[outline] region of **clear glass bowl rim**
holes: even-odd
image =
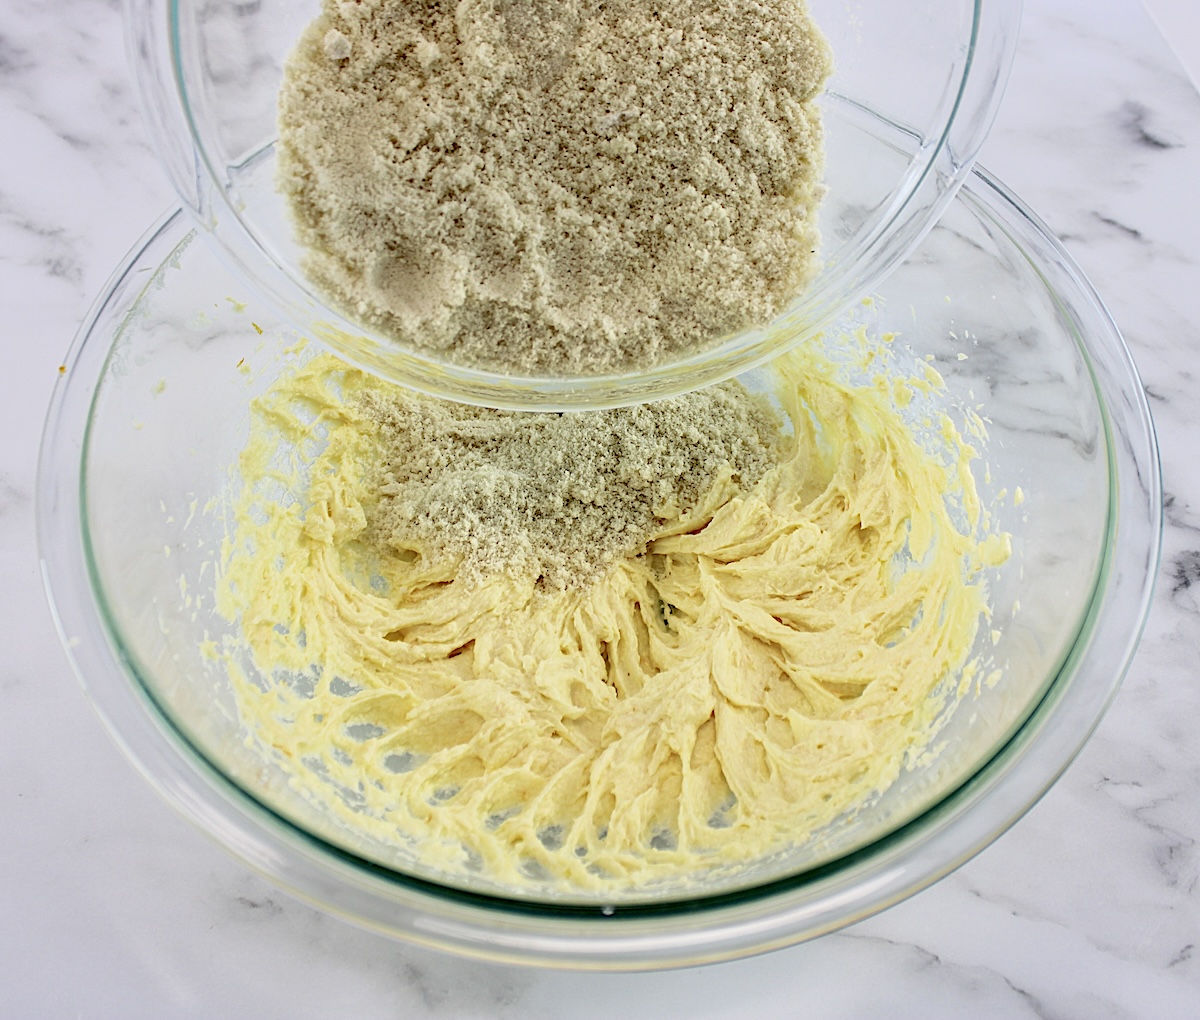
[[[947,117],[936,139],[922,147],[868,231],[863,231],[833,260],[843,267],[869,267],[838,270],[830,279],[823,271],[804,300],[804,322],[741,332],[710,348],[635,372],[588,376],[523,376],[503,374],[446,361],[432,353],[397,345],[351,322],[326,303],[307,281],[275,258],[224,185],[222,171],[204,141],[190,97],[178,0],[124,0],[129,50],[147,123],[160,160],[185,206],[235,272],[306,333],[363,368],[432,395],[485,406],[518,410],[562,410],[610,407],[666,397],[720,381],[762,365],[793,344],[817,333],[877,284],[912,251],[956,194],[989,130],[1003,94],[1015,50],[1023,0],[973,0],[969,45]],[[909,131],[877,114],[881,122],[902,135]],[[313,319],[312,307],[323,308],[319,319]],[[846,99],[849,106],[862,107],[857,99]]]
[[[1160,554],[1162,504],[1160,467],[1149,408],[1129,352],[1102,302],[1074,262],[1041,221],[987,172],[977,168],[960,199],[971,202],[1032,262],[1055,295],[1072,290],[1064,307],[1090,345],[1084,350],[1103,411],[1110,470],[1110,540],[1092,599],[1074,646],[1042,697],[1012,738],[940,801],[890,834],[837,861],[762,886],[695,901],[610,908],[527,903],[453,890],[390,871],[310,836],[243,791],[184,739],[139,680],[94,593],[99,589],[87,547],[81,473],[95,385],[107,364],[111,337],[90,334],[148,249],[180,231],[184,214],[177,209],[154,226],[115,272],[76,336],[49,407],[39,462],[37,494],[40,556],[44,581],[58,631],[81,683],[111,735],[141,773],[183,816],[275,885],[362,926],[442,949],[493,960],[598,969],[645,969],[712,962],[788,945],[835,930],[906,898],[955,869],[1006,831],[1048,790],[1086,742],[1121,683],[1145,624]]]

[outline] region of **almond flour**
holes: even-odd
[[[326,297],[350,316],[413,348],[437,350],[456,363],[516,374],[553,375],[621,372],[670,360],[775,317],[814,275],[823,148],[817,97],[830,70],[830,53],[801,0],[326,0],[287,63],[280,101],[279,182],[307,255],[305,269]]]
[[[703,502],[721,502],[752,487],[777,460],[781,423],[768,404],[734,382],[671,399],[615,410],[563,413],[519,413],[477,408],[426,397],[398,387],[371,387],[357,397],[358,409],[376,432],[374,467],[365,489],[378,497],[367,509],[367,534],[391,551],[424,556],[436,567],[450,566],[459,582],[476,583],[502,573],[549,591],[586,588],[615,560],[644,552],[648,540],[668,522],[685,518]]]

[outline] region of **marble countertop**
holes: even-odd
[[[1123,689],[1090,743],[1054,789],[1009,833],[946,880],[882,914],[817,941],[754,959],[688,971],[637,975],[551,973],[464,961],[384,940],[294,901],[243,868],[169,810],[121,757],[85,700],[59,646],[41,588],[34,538],[33,493],[37,443],[57,366],[89,304],[130,245],[173,199],[142,129],[126,70],[117,0],[6,0],[0,18],[0,273],[5,368],[0,411],[0,711],[0,1015],[7,1017],[351,1016],[356,1017],[782,1017],[1167,1018],[1200,1016],[1200,471],[1196,373],[1200,368],[1200,323],[1194,311],[1200,286],[1200,99],[1137,0],[1030,0],[1011,87],[981,160],[1046,219],[1090,275],[1127,337],[1145,381],[1160,434],[1166,496],[1166,527],[1160,579],[1148,628]]]

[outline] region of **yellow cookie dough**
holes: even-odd
[[[926,748],[949,699],[978,668],[971,651],[988,606],[981,571],[1007,557],[1007,536],[986,534],[969,465],[975,454],[944,413],[897,408],[939,388],[935,371],[894,379],[886,344],[858,335],[859,363],[834,363],[812,345],[778,360],[770,371],[787,425],[778,462],[747,492],[723,473],[691,511],[664,518],[643,553],[620,560],[586,589],[549,592],[505,574],[469,585],[420,555],[381,556],[365,532],[375,494],[363,483],[379,453],[377,428],[356,409],[356,396],[383,383],[324,354],[291,368],[253,407],[252,432],[240,464],[242,487],[226,552],[218,606],[239,628],[258,675],[230,668],[248,737],[286,767],[296,788],[347,826],[380,841],[417,846],[420,858],[452,876],[478,874],[508,887],[625,890],[750,860],[794,845],[887,787]]]

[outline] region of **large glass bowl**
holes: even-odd
[[[119,271],[74,344],[49,412],[40,465],[39,526],[45,577],[68,654],[110,731],[147,779],[200,828],[276,884],[361,924],[418,942],[483,957],[573,966],[643,968],[717,960],[788,944],[833,930],[897,901],[955,868],[1007,829],[1048,788],[1082,746],[1119,684],[1143,626],[1159,551],[1161,500],[1158,460],[1147,405],[1127,349],[1096,295],[1041,222],[980,171],[919,248],[853,319],[900,334],[892,346],[915,364],[930,357],[946,381],[945,405],[979,411],[991,431],[978,486],[999,527],[1012,534],[1013,557],[989,575],[993,620],[980,636],[1003,676],[968,693],[938,737],[938,750],[907,770],[886,793],[799,847],[687,890],[653,887],[611,896],[516,891],[402,862],[293,791],[276,762],[246,742],[224,667],[203,652],[232,628],[213,611],[213,567],[225,531],[219,505],[247,433],[249,400],[275,378],[296,335],[247,298],[180,212],[165,219]]]
[[[226,261],[293,324],[366,368],[422,390],[486,406],[537,409],[609,406],[673,394],[743,372],[825,326],[904,258],[953,197],[986,134],[1004,89],[1019,26],[1020,0],[941,0],[937,3],[809,0],[812,14],[830,41],[837,65],[822,101],[826,138],[826,196],[820,211],[823,268],[806,292],[770,325],[721,339],[705,350],[628,374],[563,377],[519,377],[456,364],[446,356],[400,345],[334,313],[304,277],[285,205],[273,187],[276,102],[284,58],[319,7],[318,0],[265,0],[253,4],[223,0],[126,0],[131,51],[151,131],[173,184],[200,227],[216,241]]]

